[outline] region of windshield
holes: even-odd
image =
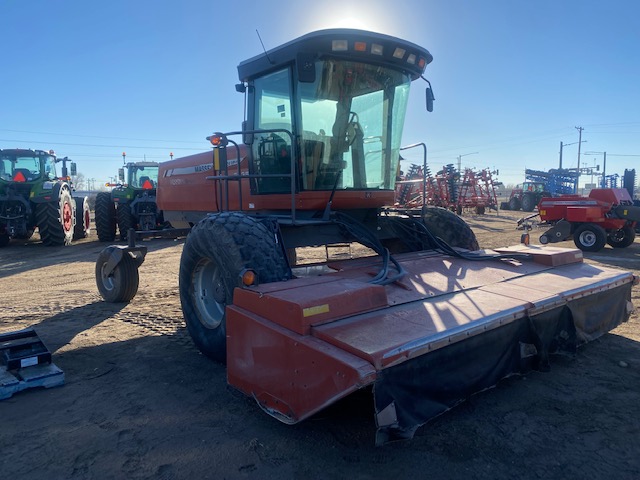
[[[27,182],[36,180],[40,178],[42,173],[41,168],[41,157],[32,152],[18,153],[2,152],[0,155],[0,177],[4,180],[23,182]],[[47,155],[44,157],[45,171],[47,178],[51,179],[55,179],[55,161],[54,157]]]
[[[329,59],[316,62],[316,83],[300,83],[299,93],[301,108],[303,163],[303,185],[305,189],[332,189],[336,184],[338,188],[371,189],[393,189],[399,160],[399,151],[411,77],[398,71],[359,62]]]
[[[131,187],[149,189],[155,188],[157,184],[159,167],[156,165],[151,166],[131,165],[129,167],[129,176],[128,183]]]

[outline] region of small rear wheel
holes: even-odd
[[[134,297],[137,292],[139,284],[139,274],[136,261],[128,252],[124,252],[120,261],[111,272],[108,267],[108,263],[114,251],[118,247],[106,247],[99,255],[96,263],[95,272],[97,287],[104,300],[110,303],[127,303]]]
[[[590,252],[596,252],[601,250],[605,245],[607,241],[607,233],[602,227],[596,224],[584,223],[577,227],[573,234],[574,243],[580,250]]]
[[[630,226],[626,226],[622,228],[613,232],[609,233],[607,239],[607,243],[611,246],[615,248],[624,248],[628,247],[634,243],[636,231]]]

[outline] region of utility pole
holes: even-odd
[[[580,172],[580,157],[581,145],[582,141],[581,138],[582,132],[584,128],[580,126],[581,127],[575,127],[579,132],[578,150],[577,177],[576,188],[575,186],[576,191],[573,193],[577,193],[577,190],[579,186]]]
[[[478,152],[471,152],[473,153],[469,153],[461,155],[460,154],[457,158],[458,162],[458,172],[461,172],[461,160],[463,156],[471,155],[480,153]]]

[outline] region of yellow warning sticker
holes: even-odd
[[[325,313],[327,313],[330,311],[329,304],[322,304],[324,305],[319,305],[311,307],[304,308],[303,311],[303,315],[304,317],[308,317]]]

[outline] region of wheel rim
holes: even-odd
[[[224,318],[226,305],[226,293],[221,270],[217,264],[208,259],[204,259],[196,267],[193,274],[194,298],[196,308],[199,314],[200,321],[208,328],[216,328],[220,325]]]
[[[72,226],[72,210],[71,206],[68,202],[64,202],[63,207],[62,215],[63,225],[65,231],[70,231]]]
[[[84,227],[85,231],[89,229],[90,227],[90,214],[89,210],[86,210],[84,213]]]
[[[596,236],[594,232],[588,231],[584,231],[579,235],[579,239],[581,244],[587,247],[592,247],[596,242]]]
[[[101,267],[101,280],[102,284],[106,290],[111,291],[115,288],[114,284],[113,271],[110,275],[106,270],[106,263],[103,263]]]

